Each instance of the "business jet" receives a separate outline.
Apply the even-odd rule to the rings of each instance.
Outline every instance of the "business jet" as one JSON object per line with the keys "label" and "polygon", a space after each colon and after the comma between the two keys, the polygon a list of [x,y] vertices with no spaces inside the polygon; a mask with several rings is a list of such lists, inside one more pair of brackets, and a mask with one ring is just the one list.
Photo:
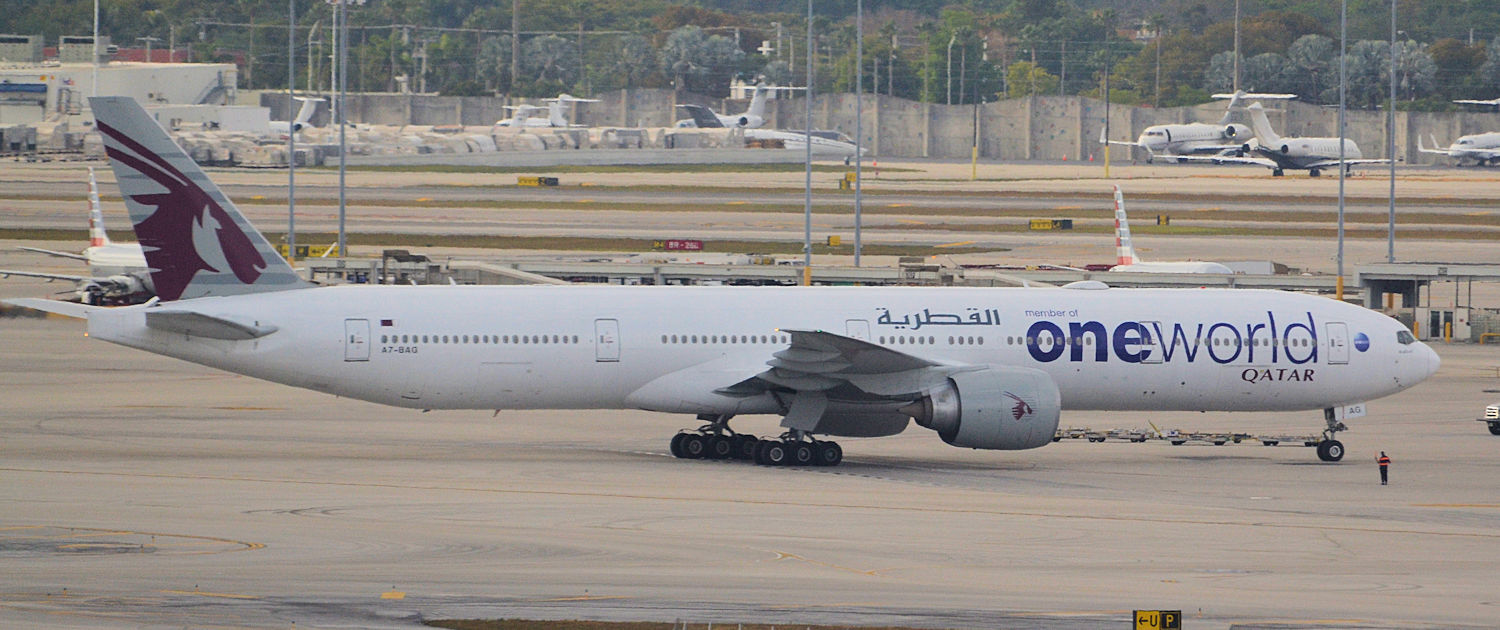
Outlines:
{"label": "business jet", "polygon": [[1254,136],[1252,129],[1246,125],[1229,122],[1234,110],[1238,108],[1238,103],[1244,98],[1281,99],[1295,98],[1295,94],[1249,94],[1242,91],[1232,94],[1213,94],[1214,99],[1230,99],[1224,114],[1217,123],[1193,123],[1152,125],[1145,128],[1135,142],[1108,140],[1101,129],[1100,143],[1143,148],[1147,154],[1146,162],[1151,164],[1158,155],[1174,158],[1187,155],[1222,154],[1241,151],[1244,144]]}
{"label": "business jet", "polygon": [[110,240],[105,229],[94,170],[89,168],[89,223],[90,245],[80,253],[67,252],[23,246],[18,249],[52,256],[82,261],[88,264],[90,276],[12,270],[0,270],[0,277],[18,276],[75,282],[74,294],[81,303],[118,305],[144,302],[153,295],[146,259],[139,243],[115,243]]}
{"label": "business jet", "polygon": [[[13,299],[12,304],[85,319],[89,337],[265,380],[392,406],[420,409],[632,409],[695,415],[703,426],[674,436],[670,451],[681,458],[740,457],[766,465],[834,465],[843,460],[842,446],[814,436],[878,437],[901,433],[913,420],[956,448],[1011,450],[1051,444],[1062,410],[1249,411],[1322,410],[1327,429],[1317,451],[1323,460],[1339,461],[1345,449],[1334,437],[1367,401],[1409,389],[1435,372],[1440,358],[1397,321],[1373,311],[1323,297],[1264,290],[1057,288],[472,286],[313,286],[300,278],[222,192],[131,98],[95,97],[91,105],[152,272],[159,298],[143,305],[104,308],[40,299]],[[780,415],[784,434],[762,440],[730,430],[730,418],[752,414]]]}
{"label": "business jet", "polygon": [[1167,261],[1147,262],[1141,260],[1134,250],[1122,195],[1120,188],[1116,185],[1114,189],[1117,264],[1109,270],[1115,272],[1174,273],[1209,274],[1234,274],[1233,270],[1219,263],[1202,261],[1189,261],[1171,262]]}
{"label": "business jet", "polygon": [[[1479,166],[1500,164],[1500,132],[1485,133],[1462,136],[1445,149],[1426,148],[1418,135],[1418,150],[1423,153],[1445,155],[1455,160],[1456,166],[1464,166],[1467,161]],[[1432,137],[1434,147],[1438,146],[1437,141]]]}
{"label": "business jet", "polygon": [[799,87],[770,87],[763,85],[757,85],[752,95],[751,101],[745,113],[737,115],[721,115],[704,106],[689,104],[677,105],[688,111],[690,118],[677,121],[675,126],[681,128],[725,128],[758,129],[764,126],[766,122],[765,110],[768,96],[772,90],[790,91],[807,89]]}
{"label": "business jet", "polygon": [[292,97],[302,104],[295,118],[290,121],[271,121],[268,128],[271,134],[278,134],[284,137],[291,133],[298,132],[312,125],[311,120],[316,112],[318,103],[325,100],[321,98],[299,97]]}
{"label": "business jet", "polygon": [[546,99],[548,115],[544,117],[536,115],[541,109],[533,105],[526,104],[506,107],[514,112],[511,118],[498,121],[494,125],[502,127],[529,128],[565,128],[575,126],[569,123],[566,116],[566,107],[571,103],[598,103],[599,99],[585,99],[562,93],[558,97]]}
{"label": "business jet", "polygon": [[[1283,176],[1286,169],[1307,170],[1311,177],[1319,177],[1323,168],[1338,168],[1340,139],[1335,137],[1282,137],[1274,132],[1260,103],[1256,102],[1245,108],[1250,114],[1256,142],[1242,147],[1240,152],[1253,155],[1185,156],[1183,160],[1206,161],[1218,164],[1230,163],[1259,165],[1272,169],[1272,176]],[[1390,164],[1390,159],[1365,159],[1356,143],[1351,139],[1343,138],[1344,157],[1343,164],[1347,172],[1355,166],[1371,164]]]}

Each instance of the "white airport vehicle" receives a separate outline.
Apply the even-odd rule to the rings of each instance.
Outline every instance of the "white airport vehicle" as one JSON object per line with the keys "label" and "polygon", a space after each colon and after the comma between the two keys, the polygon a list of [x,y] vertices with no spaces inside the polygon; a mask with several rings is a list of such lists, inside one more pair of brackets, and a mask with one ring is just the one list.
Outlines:
{"label": "white airport vehicle", "polygon": [[564,128],[580,126],[569,124],[566,115],[566,107],[571,103],[598,103],[599,99],[587,99],[575,97],[567,93],[563,93],[558,96],[550,99],[544,99],[548,104],[547,109],[548,115],[544,117],[535,115],[541,110],[537,106],[526,104],[506,107],[514,112],[511,118],[498,121],[494,125],[501,127],[528,128]]}
{"label": "white airport vehicle", "polygon": [[1500,403],[1488,405],[1485,409],[1484,416],[1477,420],[1487,423],[1490,432],[1494,435],[1500,435]]}
{"label": "white airport vehicle", "polygon": [[[1445,155],[1455,160],[1456,166],[1464,166],[1467,162],[1479,166],[1500,164],[1500,132],[1487,132],[1485,133],[1461,136],[1445,149],[1427,148],[1418,135],[1418,150],[1423,153]],[[1440,146],[1434,137],[1430,137],[1435,147]]]}
{"label": "white airport vehicle", "polygon": [[[1341,410],[1415,386],[1436,371],[1440,358],[1397,321],[1371,310],[1317,296],[1259,290],[892,287],[314,286],[302,281],[214,184],[131,98],[97,96],[90,103],[149,263],[159,298],[138,306],[103,308],[39,299],[10,299],[12,304],[86,319],[89,337],[261,379],[370,402],[415,409],[634,409],[695,415],[704,425],[672,439],[672,452],[681,457],[752,457],[761,464],[839,464],[842,447],[814,436],[878,437],[900,433],[914,420],[952,446],[980,449],[1030,449],[1052,442],[1062,410],[1249,411],[1323,410],[1327,428],[1318,453],[1327,462],[1343,458]],[[730,431],[732,416],[779,414],[785,434],[764,441]]]}
{"label": "white airport vehicle", "polygon": [[90,243],[80,254],[25,246],[20,246],[22,250],[85,262],[89,267],[89,276],[14,270],[0,270],[0,277],[18,276],[75,282],[74,294],[79,301],[85,304],[123,304],[143,302],[153,295],[146,259],[139,243],[115,243],[110,240],[105,228],[94,170],[89,168],[89,221]]}
{"label": "white airport vehicle", "polygon": [[292,97],[301,104],[298,113],[292,121],[271,121],[268,128],[271,133],[283,136],[300,131],[311,126],[310,121],[316,112],[318,103],[325,100],[321,98],[303,97]]}
{"label": "white airport vehicle", "polygon": [[[1282,137],[1274,132],[1260,103],[1256,102],[1245,108],[1250,114],[1256,142],[1242,146],[1241,152],[1254,155],[1182,156],[1183,160],[1204,161],[1220,164],[1254,164],[1272,169],[1272,176],[1282,176],[1285,170],[1307,170],[1312,177],[1320,176],[1323,169],[1336,168],[1340,165],[1339,154],[1340,139],[1335,137]],[[1352,170],[1354,166],[1374,164],[1389,164],[1389,159],[1362,159],[1362,154],[1357,144],[1351,139],[1343,139],[1345,170]]]}
{"label": "white airport vehicle", "polygon": [[[1229,122],[1240,101],[1247,98],[1268,99],[1286,99],[1295,98],[1295,94],[1250,94],[1240,91],[1233,94],[1214,94],[1213,98],[1230,100],[1223,116],[1217,123],[1158,124],[1146,127],[1135,142],[1108,140],[1101,129],[1100,143],[1143,148],[1147,154],[1147,163],[1152,163],[1158,155],[1173,158],[1189,155],[1207,155],[1228,154],[1241,152],[1244,144],[1255,136],[1250,126]],[[1188,160],[1178,159],[1182,163]]]}
{"label": "white airport vehicle", "polygon": [[1108,271],[1115,272],[1173,273],[1204,274],[1234,274],[1233,270],[1220,263],[1203,261],[1161,261],[1145,262],[1141,260],[1134,250],[1128,221],[1124,207],[1123,197],[1120,187],[1116,184],[1114,191],[1117,264]]}

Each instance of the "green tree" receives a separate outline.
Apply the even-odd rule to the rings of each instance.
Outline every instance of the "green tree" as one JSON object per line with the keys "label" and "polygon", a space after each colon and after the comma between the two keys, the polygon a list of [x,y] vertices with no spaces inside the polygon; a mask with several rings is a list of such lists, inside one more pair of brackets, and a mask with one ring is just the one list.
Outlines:
{"label": "green tree", "polygon": [[1058,86],[1059,78],[1029,61],[1019,61],[1010,65],[1006,71],[1008,91],[1007,96],[1011,98],[1020,98],[1035,95],[1042,95],[1055,94]]}

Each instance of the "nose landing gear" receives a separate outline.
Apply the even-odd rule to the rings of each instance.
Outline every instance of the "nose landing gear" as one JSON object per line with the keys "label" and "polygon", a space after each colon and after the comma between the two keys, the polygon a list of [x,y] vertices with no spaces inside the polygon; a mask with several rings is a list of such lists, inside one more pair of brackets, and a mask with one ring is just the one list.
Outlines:
{"label": "nose landing gear", "polygon": [[1336,419],[1334,408],[1324,409],[1326,428],[1322,435],[1323,439],[1317,443],[1317,453],[1320,460],[1328,462],[1336,462],[1341,460],[1345,453],[1344,445],[1339,441],[1334,439],[1337,432],[1347,430],[1347,426]]}

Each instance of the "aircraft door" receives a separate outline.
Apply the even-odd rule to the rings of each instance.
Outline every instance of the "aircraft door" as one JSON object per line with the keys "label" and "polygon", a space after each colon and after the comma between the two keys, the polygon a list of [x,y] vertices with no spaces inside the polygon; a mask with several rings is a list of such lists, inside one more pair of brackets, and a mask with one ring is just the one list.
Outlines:
{"label": "aircraft door", "polygon": [[595,336],[596,362],[618,362],[620,358],[620,342],[618,321],[614,319],[595,319]]}
{"label": "aircraft door", "polygon": [[344,349],[345,362],[368,361],[370,356],[370,345],[369,340],[370,332],[369,321],[365,319],[345,319]]}
{"label": "aircraft door", "polygon": [[856,319],[850,319],[846,321],[846,333],[848,337],[868,342],[871,340],[870,331],[870,325],[868,320]]}
{"label": "aircraft door", "polygon": [[1141,362],[1145,364],[1163,364],[1164,356],[1163,340],[1158,337],[1155,331],[1162,328],[1158,322],[1139,322],[1139,328],[1141,339],[1141,348],[1145,353]]}
{"label": "aircraft door", "polygon": [[1348,335],[1347,324],[1342,322],[1330,322],[1325,325],[1328,338],[1328,361],[1329,365],[1338,364],[1347,364],[1349,360]]}

